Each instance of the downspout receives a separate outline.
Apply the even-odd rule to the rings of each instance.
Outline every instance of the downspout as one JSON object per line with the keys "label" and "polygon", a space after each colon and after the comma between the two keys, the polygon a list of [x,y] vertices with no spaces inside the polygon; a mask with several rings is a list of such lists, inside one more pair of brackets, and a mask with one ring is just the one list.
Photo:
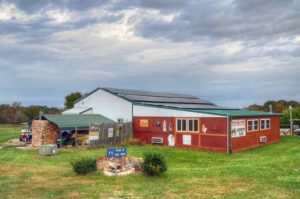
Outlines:
{"label": "downspout", "polygon": [[227,115],[227,153],[230,154],[232,153],[232,144],[231,129],[231,116],[229,115]]}
{"label": "downspout", "polygon": [[133,111],[134,107],[133,109],[133,103],[131,103],[132,105],[132,132],[131,139],[133,139],[134,125],[134,109]]}

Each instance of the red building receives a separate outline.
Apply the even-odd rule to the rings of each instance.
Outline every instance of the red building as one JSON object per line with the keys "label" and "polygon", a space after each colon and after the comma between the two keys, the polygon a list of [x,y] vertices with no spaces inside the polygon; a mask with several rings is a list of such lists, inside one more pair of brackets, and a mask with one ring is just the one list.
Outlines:
{"label": "red building", "polygon": [[133,134],[134,138],[140,139],[149,143],[188,148],[226,152],[230,153],[276,142],[280,140],[280,115],[278,114],[222,107],[218,106],[211,102],[190,95],[122,89],[110,88],[98,88],[77,101],[74,108],[63,113],[64,114],[100,114],[116,122],[132,122],[133,126]]}

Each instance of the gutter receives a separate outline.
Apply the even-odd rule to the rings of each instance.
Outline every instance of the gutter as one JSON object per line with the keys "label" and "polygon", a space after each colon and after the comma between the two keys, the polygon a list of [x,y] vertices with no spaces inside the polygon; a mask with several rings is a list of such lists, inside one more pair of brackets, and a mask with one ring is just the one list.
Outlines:
{"label": "gutter", "polygon": [[232,144],[231,129],[231,116],[229,115],[227,115],[227,152],[228,154],[232,154]]}

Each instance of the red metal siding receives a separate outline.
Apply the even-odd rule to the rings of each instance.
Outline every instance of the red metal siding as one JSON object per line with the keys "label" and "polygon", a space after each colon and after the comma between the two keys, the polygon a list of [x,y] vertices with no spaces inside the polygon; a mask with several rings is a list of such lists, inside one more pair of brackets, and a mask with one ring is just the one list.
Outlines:
{"label": "red metal siding", "polygon": [[[174,130],[174,119],[171,117],[134,117],[133,124],[135,125],[133,126],[134,132],[134,138],[143,140],[144,141],[148,143],[151,143],[151,138],[154,137],[160,137],[164,139],[164,145],[168,145],[168,138],[169,134],[173,134]],[[148,123],[149,127],[140,127],[140,119],[144,119],[148,120]],[[167,126],[167,131],[163,133],[163,123],[165,119]],[[157,127],[155,123],[160,122],[160,127]],[[170,125],[172,126],[171,130],[169,129]]]}
{"label": "red metal siding", "polygon": [[201,145],[203,149],[211,150],[216,151],[222,151],[226,152],[227,150],[227,136],[215,136],[205,135],[201,135]]}
{"label": "red metal siding", "polygon": [[[175,146],[179,147],[209,150],[227,152],[227,144],[228,140],[227,135],[227,118],[218,118],[214,117],[204,118],[199,118],[199,132],[194,133],[186,132],[176,132],[176,118],[172,117],[134,117],[133,124],[134,138],[140,139],[147,142],[147,143],[151,143],[151,137],[160,137],[164,139],[164,145],[168,145],[168,135],[173,134],[175,138]],[[267,136],[267,144],[279,141],[280,137],[280,117],[269,117],[271,124],[271,129],[267,130],[261,130],[254,132],[246,132],[246,136],[232,138],[232,151],[234,152],[263,145],[259,140],[260,136]],[[183,135],[191,135],[191,145],[183,145]],[[140,127],[140,119],[144,119],[148,120],[148,127]],[[163,132],[163,121],[165,120],[167,124],[167,132]],[[235,118],[238,119],[245,119],[247,125],[247,120],[252,119],[262,119],[260,118]],[[158,128],[155,124],[160,121],[160,125]],[[206,132],[202,132],[203,128],[206,129]]]}
{"label": "red metal siding", "polygon": [[[234,152],[247,149],[257,147],[266,144],[268,144],[276,142],[280,140],[280,117],[262,117],[260,118],[248,118],[246,119],[246,123],[247,125],[247,120],[255,119],[259,119],[259,131],[249,132],[247,132],[247,127],[246,130],[246,136],[232,138],[232,148],[233,152]],[[270,118],[271,128],[267,130],[261,130],[260,127],[260,119],[262,119],[263,118]],[[266,136],[267,138],[267,142],[265,143],[260,143],[260,137],[262,136]],[[245,118],[240,118],[243,119]]]}
{"label": "red metal siding", "polygon": [[206,135],[207,134],[221,134],[226,135],[227,133],[227,118],[222,118],[208,117],[206,118],[201,118],[201,122],[203,126],[203,123],[207,129]]}

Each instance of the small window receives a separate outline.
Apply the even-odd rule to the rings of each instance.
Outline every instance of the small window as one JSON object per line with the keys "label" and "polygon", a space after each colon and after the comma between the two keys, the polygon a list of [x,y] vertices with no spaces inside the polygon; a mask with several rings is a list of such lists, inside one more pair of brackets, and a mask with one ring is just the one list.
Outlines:
{"label": "small window", "polygon": [[198,123],[198,119],[177,119],[177,128],[176,126],[177,132],[198,132],[199,125]]}
{"label": "small window", "polygon": [[198,132],[198,119],[195,119],[194,122],[194,131],[197,132]]}
{"label": "small window", "polygon": [[189,124],[188,128],[191,133],[193,130],[193,119],[189,119],[188,122],[189,120]]}
{"label": "small window", "polygon": [[254,120],[254,131],[258,131],[258,120]]}
{"label": "small window", "polygon": [[270,119],[261,119],[261,130],[266,130],[271,128],[271,126]]}
{"label": "small window", "polygon": [[266,121],[266,129],[270,129],[270,120],[268,118]]}
{"label": "small window", "polygon": [[177,129],[178,133],[180,131],[182,131],[182,127],[181,122],[182,120],[181,119],[177,119]]}
{"label": "small window", "polygon": [[253,131],[253,120],[248,120],[247,123],[247,131],[249,132]]}
{"label": "small window", "polygon": [[264,130],[265,128],[265,120],[263,118],[261,121],[261,130]]}
{"label": "small window", "polygon": [[188,119],[188,131],[191,132],[198,132],[198,119]]}
{"label": "small window", "polygon": [[176,127],[177,131],[178,132],[183,132],[187,131],[187,120],[185,119],[177,119],[177,126],[176,124],[177,128]]}
{"label": "small window", "polygon": [[184,118],[182,121],[182,131],[186,131],[187,130],[186,126],[187,128],[187,122]]}

